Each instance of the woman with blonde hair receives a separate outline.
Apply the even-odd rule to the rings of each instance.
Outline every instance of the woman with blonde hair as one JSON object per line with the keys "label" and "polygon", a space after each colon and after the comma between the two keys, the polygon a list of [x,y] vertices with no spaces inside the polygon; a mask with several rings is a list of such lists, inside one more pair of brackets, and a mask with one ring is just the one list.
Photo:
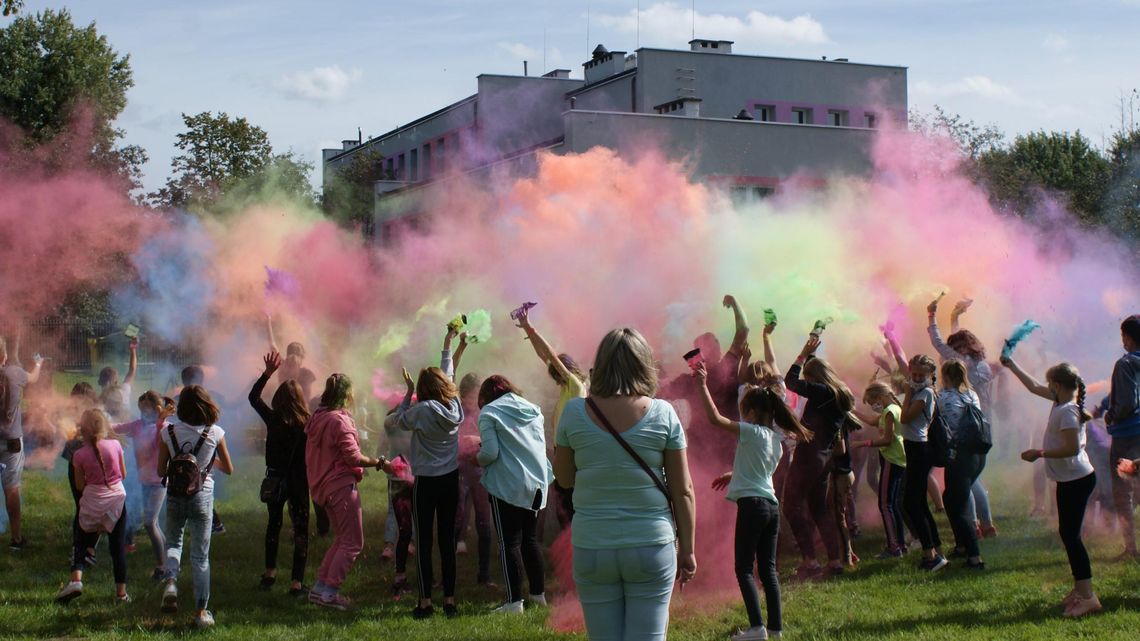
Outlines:
{"label": "woman with blonde hair", "polygon": [[[964,447],[955,447],[945,466],[945,486],[943,497],[947,515],[953,531],[956,543],[955,549],[950,556],[966,556],[966,568],[984,570],[984,563],[981,559],[971,503],[971,489],[984,468],[986,454]],[[956,441],[961,435],[956,432],[961,429],[963,418],[970,415],[969,408],[973,407],[980,413],[982,409],[978,395],[973,389],[968,378],[966,365],[960,360],[952,359],[944,362],[941,368],[942,386],[936,401],[937,410],[954,434]]]}
{"label": "woman with blonde hair", "polygon": [[812,335],[785,377],[785,384],[789,390],[807,399],[801,421],[813,434],[813,440],[797,445],[785,487],[784,513],[795,537],[802,559],[796,575],[802,579],[811,578],[824,572],[816,559],[815,530],[823,538],[828,557],[828,571],[833,575],[843,574],[843,564],[838,528],[846,525],[837,523],[827,501],[831,472],[830,467],[833,449],[848,414],[854,407],[854,396],[828,363],[814,356],[821,340]]}
{"label": "woman with blonde hair", "polygon": [[110,534],[109,545],[118,601],[125,602],[131,600],[126,591],[127,573],[126,544],[126,494],[122,481],[127,476],[122,445],[110,435],[110,424],[105,413],[98,409],[87,409],[82,415],[78,424],[79,436],[84,444],[73,454],[71,465],[74,470],[75,487],[80,493],[78,517],[78,527],[75,531],[70,580],[55,597],[57,602],[66,603],[80,596],[83,591],[82,577],[94,554],[94,550],[102,534]]}
{"label": "woman with blonde hair", "polygon": [[573,573],[590,639],[661,641],[665,638],[673,584],[679,572],[682,584],[695,577],[695,498],[687,463],[685,434],[677,414],[668,402],[654,398],[658,383],[653,352],[641,334],[630,327],[610,331],[598,345],[587,399],[569,399],[559,420],[554,466],[557,483],[564,488],[574,488],[575,512],[572,525]]}

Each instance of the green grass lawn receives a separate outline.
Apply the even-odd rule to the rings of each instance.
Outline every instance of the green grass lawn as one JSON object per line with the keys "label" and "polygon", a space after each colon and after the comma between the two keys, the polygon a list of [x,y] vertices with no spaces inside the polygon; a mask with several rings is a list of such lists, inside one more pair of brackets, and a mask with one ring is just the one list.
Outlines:
{"label": "green grass lawn", "polygon": [[[1025,515],[1025,501],[1009,500],[1009,492],[1020,492],[1022,481],[990,474],[1002,536],[983,543],[988,569],[979,574],[952,567],[933,577],[914,570],[914,558],[879,562],[872,558],[882,545],[881,530],[874,521],[855,547],[864,560],[858,570],[837,580],[810,585],[784,585],[785,639],[930,639],[1134,639],[1140,631],[1140,566],[1110,561],[1120,548],[1117,537],[1101,537],[1091,544],[1097,588],[1106,612],[1077,621],[1063,620],[1058,603],[1071,582],[1060,545],[1050,524],[1013,515]],[[517,619],[488,613],[503,594],[474,586],[474,556],[460,557],[459,599],[462,618],[417,622],[410,619],[411,596],[396,603],[389,595],[392,566],[380,560],[385,499],[378,477],[364,481],[366,548],[343,589],[357,604],[351,613],[328,611],[286,597],[282,582],[269,594],[255,589],[262,568],[264,511],[252,495],[238,497],[237,487],[256,488],[256,471],[250,468],[244,476],[229,482],[230,496],[218,504],[229,531],[213,540],[211,608],[217,617],[218,627],[204,634],[215,639],[396,639],[403,641],[449,639],[582,639],[585,635],[555,634],[545,622],[547,611],[535,608]],[[138,536],[139,550],[131,556],[133,603],[120,607],[113,602],[109,558],[104,547],[99,553],[99,563],[85,578],[85,595],[67,607],[56,606],[51,599],[66,577],[72,509],[65,476],[31,472],[25,475],[26,528],[33,546],[19,555],[0,550],[0,639],[169,639],[201,634],[191,628],[187,611],[169,617],[158,612],[159,587],[149,581],[151,558],[146,534]],[[724,639],[747,621],[737,594],[731,591],[725,605],[711,604],[691,592],[675,597],[671,640]],[[329,541],[314,538],[307,577],[310,581]],[[288,537],[283,535],[280,569],[287,576],[291,549]],[[706,559],[700,571],[731,577],[732,566],[715,567]],[[190,574],[185,569],[180,585],[186,603],[191,602]],[[794,559],[783,559],[784,576],[794,567]],[[497,553],[493,552],[492,575],[499,572]],[[943,519],[942,533],[950,535]]]}

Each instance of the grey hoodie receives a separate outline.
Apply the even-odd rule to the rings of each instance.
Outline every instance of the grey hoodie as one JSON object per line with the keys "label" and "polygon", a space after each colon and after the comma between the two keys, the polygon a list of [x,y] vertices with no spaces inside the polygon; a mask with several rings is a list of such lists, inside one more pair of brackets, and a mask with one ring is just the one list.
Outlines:
{"label": "grey hoodie", "polygon": [[458,469],[458,442],[459,426],[465,416],[458,398],[445,404],[432,400],[411,404],[406,398],[401,404],[396,414],[396,423],[399,428],[412,432],[411,440],[410,461],[413,476],[442,476]]}

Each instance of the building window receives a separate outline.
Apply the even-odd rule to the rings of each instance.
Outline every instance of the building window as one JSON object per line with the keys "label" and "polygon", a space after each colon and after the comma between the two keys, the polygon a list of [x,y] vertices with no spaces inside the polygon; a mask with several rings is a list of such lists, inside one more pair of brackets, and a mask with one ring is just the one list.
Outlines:
{"label": "building window", "polygon": [[434,171],[434,168],[432,162],[432,143],[423,144],[421,160],[422,158],[422,176],[423,180],[429,180]]}
{"label": "building window", "polygon": [[397,179],[403,181],[407,180],[407,174],[405,158],[405,154],[401,153],[398,157],[397,165],[398,165],[397,175]]}
{"label": "building window", "polygon": [[437,171],[441,171],[445,170],[445,166],[446,138],[441,138],[436,141],[435,156],[437,164]]}
{"label": "building window", "polygon": [[767,105],[759,105],[754,107],[755,115],[756,113],[756,119],[763,122],[772,122],[776,121],[775,107]]}
{"label": "building window", "polygon": [[828,110],[828,124],[832,126],[836,126],[840,127],[848,125],[848,112],[841,110]]}
{"label": "building window", "polygon": [[876,128],[877,121],[875,113],[864,113],[864,126],[867,128]]}
{"label": "building window", "polygon": [[792,121],[798,124],[813,124],[812,115],[812,110],[809,108],[792,108]]}
{"label": "building window", "polygon": [[396,178],[395,171],[394,159],[390,157],[386,161],[386,172],[385,179],[391,180]]}
{"label": "building window", "polygon": [[774,193],[774,189],[772,187],[754,186],[752,189],[752,195],[754,200],[762,200],[770,196]]}
{"label": "building window", "polygon": [[729,191],[730,198],[734,205],[740,206],[757,203],[771,196],[775,193],[774,187],[766,186],[732,186]]}
{"label": "building window", "polygon": [[409,164],[410,180],[414,182],[419,180],[419,164],[418,149],[412,149],[409,153]]}

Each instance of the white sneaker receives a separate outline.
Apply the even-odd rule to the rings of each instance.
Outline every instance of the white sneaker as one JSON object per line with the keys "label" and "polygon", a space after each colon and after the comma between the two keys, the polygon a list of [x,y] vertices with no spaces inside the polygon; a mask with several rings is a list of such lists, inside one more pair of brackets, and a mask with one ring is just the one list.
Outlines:
{"label": "white sneaker", "polygon": [[548,607],[548,604],[544,594],[540,594],[536,595],[529,595],[529,601],[534,605],[544,607]]}
{"label": "white sneaker", "polygon": [[460,555],[464,555],[468,553],[467,546],[465,541],[459,541],[456,546],[456,553]]}
{"label": "white sneaker", "polygon": [[83,594],[83,584],[79,581],[71,581],[64,586],[57,594],[55,598],[56,602],[62,604],[66,604]]}
{"label": "white sneaker", "polygon": [[195,617],[195,624],[198,629],[205,629],[213,627],[216,624],[212,613],[207,610],[204,610]]}
{"label": "white sneaker", "polygon": [[522,600],[511,602],[512,603],[507,603],[494,610],[495,613],[512,614],[523,614],[524,610],[524,604]]}
{"label": "white sneaker", "polygon": [[752,627],[741,631],[730,637],[730,641],[766,641],[769,637],[766,628],[760,626],[756,627]]}
{"label": "white sneaker", "polygon": [[178,611],[178,591],[175,581],[168,581],[163,591],[161,604],[161,611],[165,613],[174,613]]}
{"label": "white sneaker", "polygon": [[768,636],[769,640],[778,640],[782,638],[782,634],[781,631],[776,631],[768,630]]}

